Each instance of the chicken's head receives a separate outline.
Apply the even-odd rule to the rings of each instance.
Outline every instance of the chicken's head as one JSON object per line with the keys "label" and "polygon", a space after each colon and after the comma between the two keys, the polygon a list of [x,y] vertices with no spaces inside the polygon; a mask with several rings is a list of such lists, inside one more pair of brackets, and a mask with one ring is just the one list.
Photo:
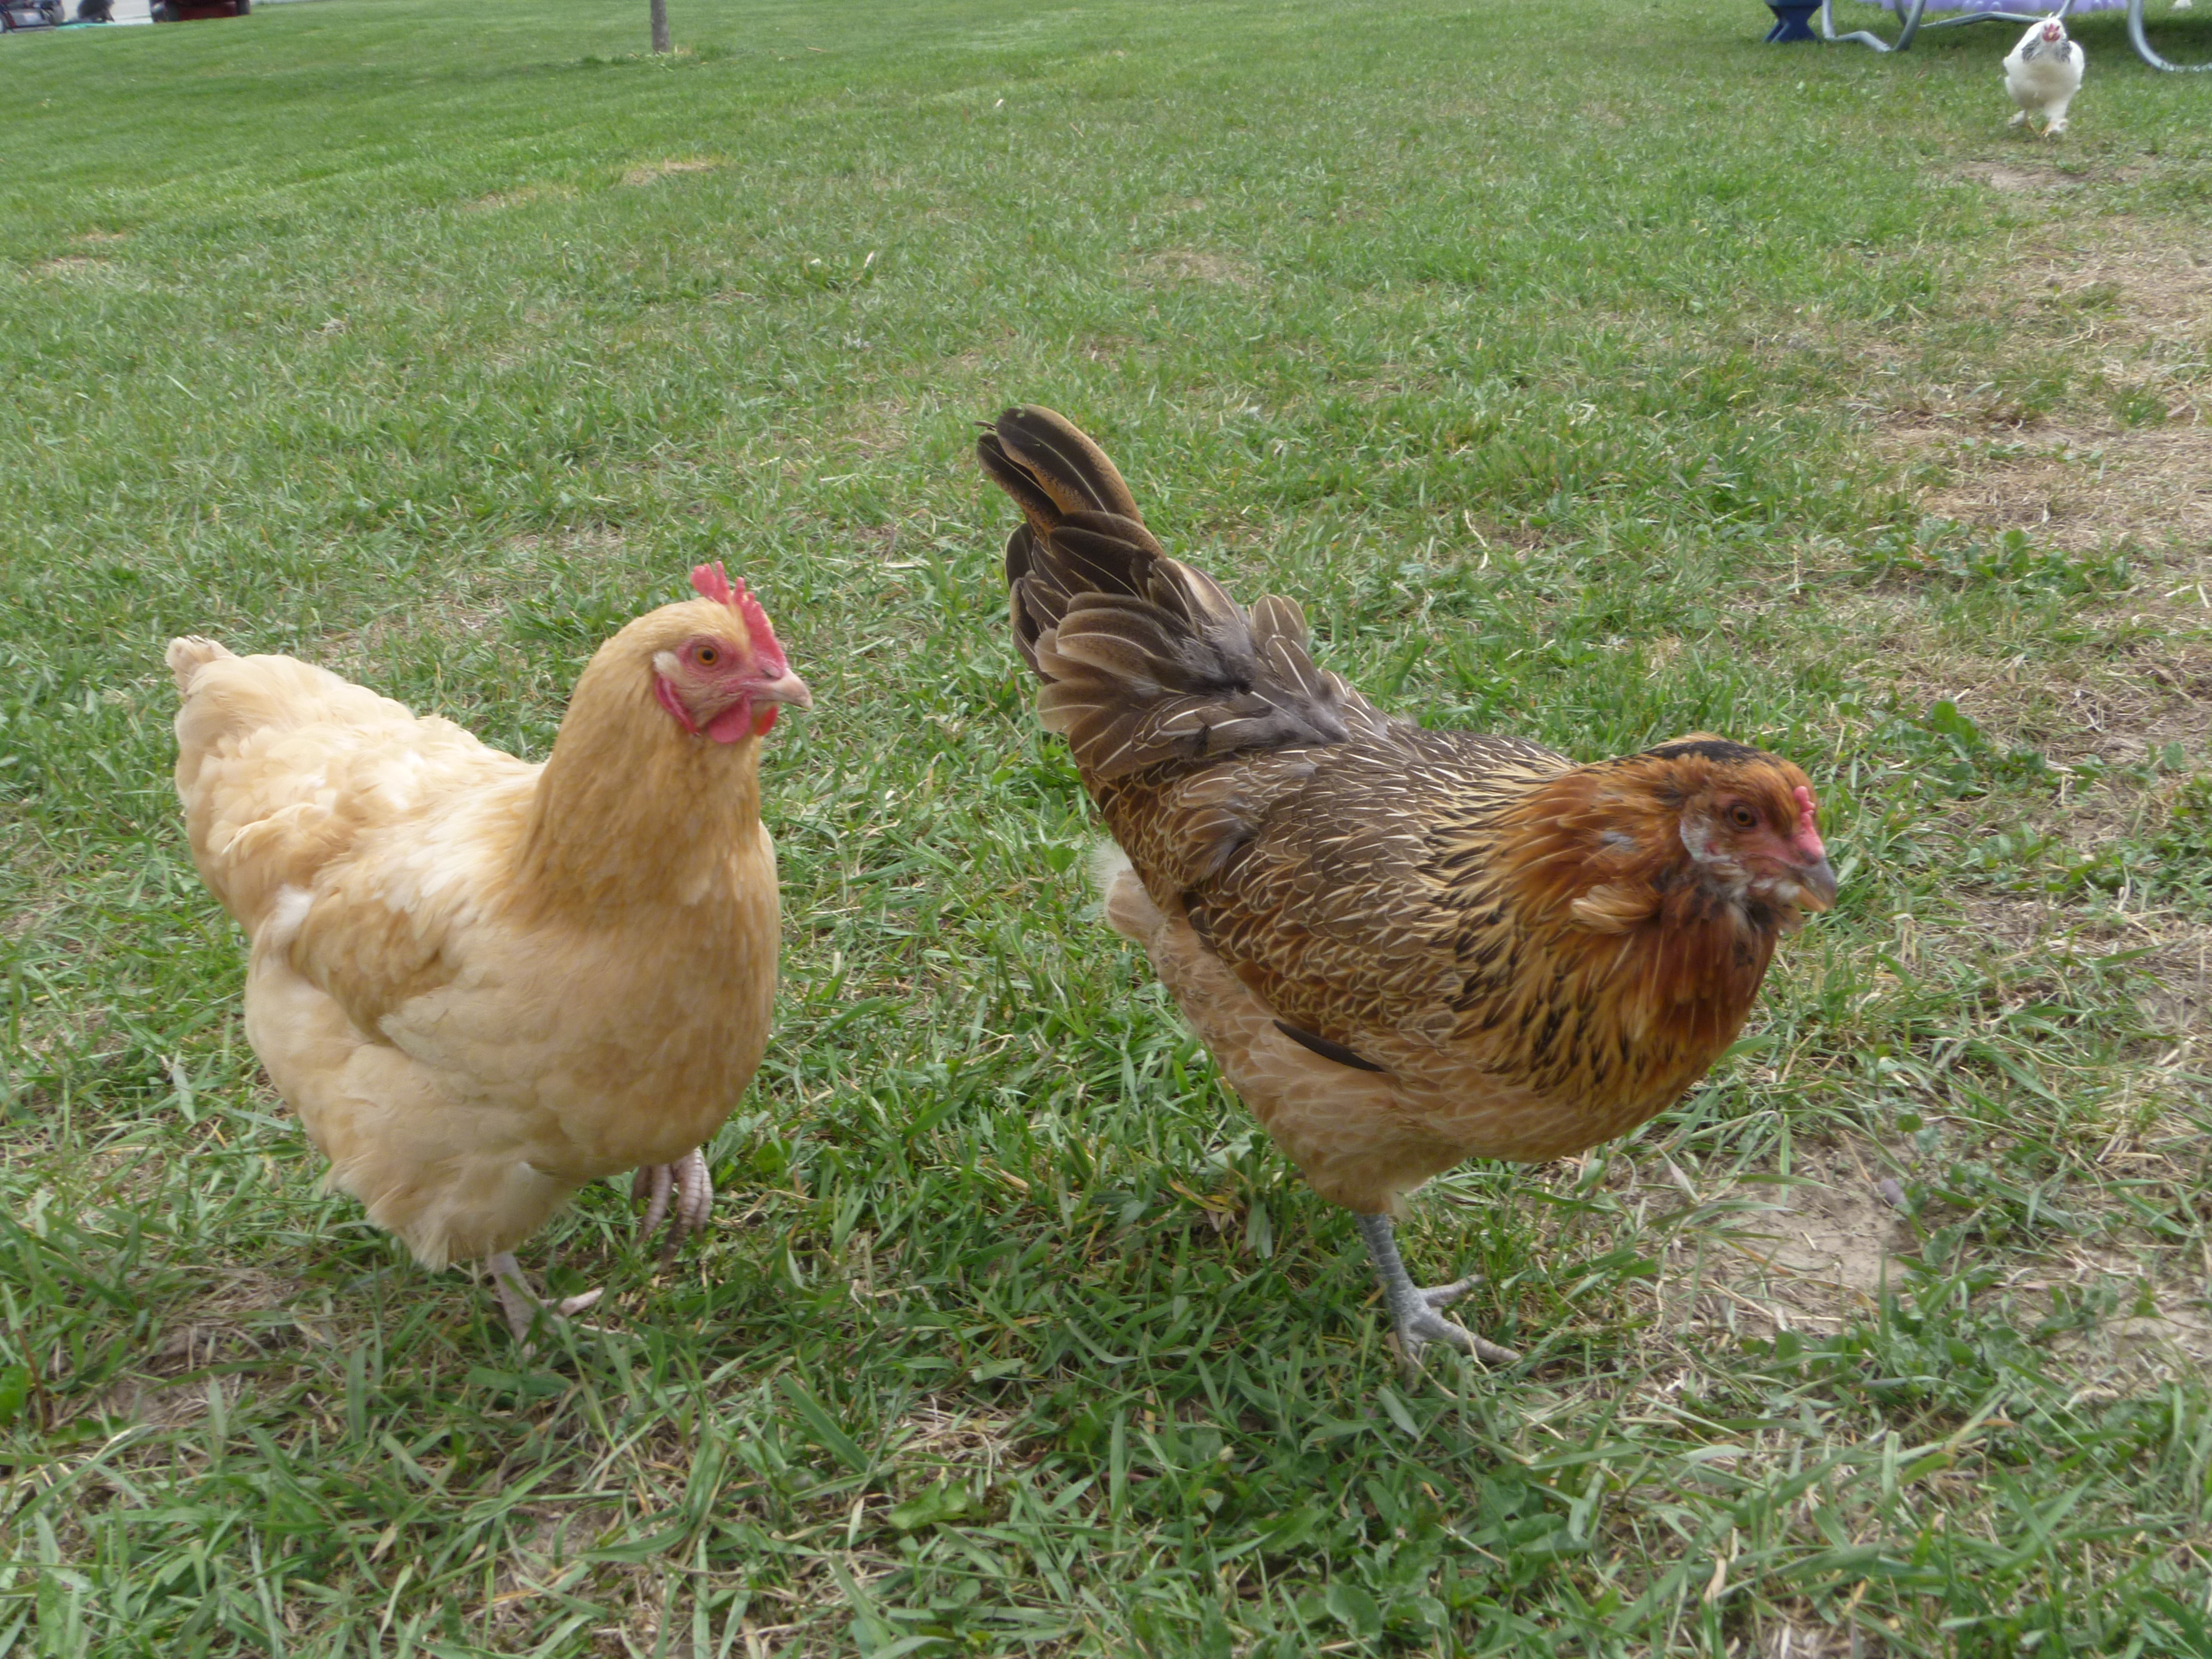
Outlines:
{"label": "chicken's head", "polygon": [[666,606],[631,625],[647,632],[641,643],[649,661],[656,699],[684,732],[724,744],[767,733],[782,705],[811,708],[811,691],[792,671],[763,609],[740,580],[732,584],[719,562],[694,568],[691,580],[700,599]]}
{"label": "chicken's head", "polygon": [[1796,765],[1760,750],[1722,739],[1700,736],[1684,738],[1646,752],[1641,758],[1667,763],[1663,796],[1679,814],[1678,838],[1700,875],[1709,881],[1790,909],[1826,911],[1835,901],[1837,881],[1815,823],[1815,803],[1808,779]]}
{"label": "chicken's head", "polygon": [[2040,28],[2040,38],[2046,44],[2056,44],[2067,37],[2063,25],[2057,17],[2045,22]]}

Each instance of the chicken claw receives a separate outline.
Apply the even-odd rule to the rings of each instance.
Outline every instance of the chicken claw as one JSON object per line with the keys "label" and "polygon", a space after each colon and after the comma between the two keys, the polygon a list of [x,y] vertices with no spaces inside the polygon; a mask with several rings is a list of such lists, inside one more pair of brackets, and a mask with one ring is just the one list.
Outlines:
{"label": "chicken claw", "polygon": [[535,1321],[542,1314],[551,1319],[565,1319],[593,1305],[604,1293],[600,1288],[550,1303],[541,1302],[532,1290],[512,1252],[499,1252],[486,1259],[495,1291],[511,1331],[518,1341],[526,1344]]}
{"label": "chicken claw", "polygon": [[1383,1291],[1405,1361],[1409,1367],[1417,1364],[1428,1340],[1440,1340],[1495,1365],[1518,1362],[1518,1353],[1482,1339],[1435,1311],[1448,1305],[1479,1281],[1472,1277],[1437,1287],[1418,1287],[1412,1283],[1396,1247],[1393,1221],[1387,1214],[1358,1214],[1356,1218]]}
{"label": "chicken claw", "polygon": [[709,1172],[702,1151],[696,1148],[675,1164],[640,1167],[633,1179],[633,1201],[645,1201],[647,1206],[636,1231],[640,1239],[650,1237],[665,1218],[671,1224],[663,1255],[671,1256],[687,1232],[705,1228],[710,1215],[714,1194]]}

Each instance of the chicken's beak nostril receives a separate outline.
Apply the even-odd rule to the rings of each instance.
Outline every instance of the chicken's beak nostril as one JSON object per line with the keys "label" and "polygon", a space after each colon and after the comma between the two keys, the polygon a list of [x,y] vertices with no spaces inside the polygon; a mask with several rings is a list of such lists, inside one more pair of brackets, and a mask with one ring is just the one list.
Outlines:
{"label": "chicken's beak nostril", "polygon": [[799,677],[787,671],[781,675],[752,686],[750,692],[756,701],[781,704],[807,710],[812,706],[811,690]]}

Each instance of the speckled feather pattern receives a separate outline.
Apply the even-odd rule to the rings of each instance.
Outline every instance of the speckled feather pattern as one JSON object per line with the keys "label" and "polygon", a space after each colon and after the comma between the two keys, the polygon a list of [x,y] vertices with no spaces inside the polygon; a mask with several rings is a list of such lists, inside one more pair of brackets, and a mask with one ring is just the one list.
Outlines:
{"label": "speckled feather pattern", "polygon": [[[1007,549],[1011,605],[1018,647],[1044,682],[1040,717],[1064,737],[1130,868],[1108,883],[1108,918],[1138,939],[1239,1093],[1322,1195],[1368,1212],[1387,1212],[1425,1178],[1471,1156],[1531,1160],[1569,1154],[1627,1131],[1679,1098],[1737,1035],[1781,933],[1797,919],[1695,880],[1669,809],[1732,769],[1783,798],[1803,776],[1772,757],[1712,740],[1586,765],[1514,738],[1434,732],[1387,716],[1314,661],[1298,607],[1271,596],[1244,612],[1212,580],[1164,555],[1107,458],[1059,416],[1028,408],[1008,412],[980,442],[981,465],[1024,511]],[[1376,1071],[1337,1063],[1283,1033],[1278,1021],[1352,1052]]]}

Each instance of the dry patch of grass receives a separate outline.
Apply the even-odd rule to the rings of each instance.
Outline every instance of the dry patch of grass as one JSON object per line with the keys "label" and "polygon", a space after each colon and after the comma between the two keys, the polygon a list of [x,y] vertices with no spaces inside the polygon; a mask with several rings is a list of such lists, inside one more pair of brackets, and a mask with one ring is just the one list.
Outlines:
{"label": "dry patch of grass", "polygon": [[623,174],[620,181],[624,186],[641,187],[650,185],[671,176],[712,171],[726,165],[726,159],[716,157],[667,158],[634,165]]}
{"label": "dry patch of grass", "polygon": [[2178,330],[2199,333],[2212,326],[2212,252],[2192,229],[2130,217],[2112,217],[2097,221],[2093,236],[2080,238],[2068,246],[2028,254],[2022,262],[2024,274],[2036,288],[2095,305],[2101,285],[2109,284],[2118,298],[2123,326],[2092,338],[2124,340],[2132,331],[2147,329],[2153,337]]}
{"label": "dry patch of grass", "polygon": [[448,593],[434,603],[378,614],[359,627],[326,635],[311,658],[317,665],[349,678],[375,677],[385,669],[395,652],[414,653],[427,643],[450,645],[490,638],[506,611],[505,599]]}
{"label": "dry patch of grass", "polygon": [[866,400],[854,405],[844,424],[843,440],[866,458],[904,451],[912,442],[914,426],[913,406],[904,398],[887,398]]}
{"label": "dry patch of grass", "polygon": [[[2092,234],[2034,245],[1981,275],[2014,361],[1977,365],[1987,377],[1973,384],[1923,385],[1890,400],[1883,442],[1889,453],[1939,473],[1920,493],[1926,511],[1972,526],[2029,530],[2040,543],[2077,552],[2129,540],[2202,552],[2212,545],[2212,393],[2203,363],[2212,334],[2212,258],[2191,228],[2132,219],[2098,220]],[[2046,410],[1995,395],[1993,385],[2035,355],[2054,356],[2102,388],[2101,406],[2078,394],[2068,407]]]}
{"label": "dry patch of grass", "polygon": [[2087,552],[2127,537],[2154,544],[2170,539],[2197,545],[2212,540],[2212,425],[2195,423],[2192,410],[2191,425],[2130,429],[2116,425],[2089,432],[2038,423],[2027,441],[1996,444],[1965,440],[1943,427],[1908,428],[1895,434],[1900,445],[1934,451],[1952,473],[1951,482],[1923,491],[1921,504],[1933,514],[1991,529],[2022,528],[2066,550]]}
{"label": "dry patch of grass", "polygon": [[[1952,1155],[1898,1157],[1871,1143],[1844,1139],[1799,1146],[1786,1182],[1771,1169],[1695,1183],[1682,1175],[1680,1196],[1699,1201],[1682,1213],[1715,1218],[1690,1226],[1654,1217],[1665,1237],[1662,1273],[1635,1289],[1652,1313],[1655,1337],[1697,1346],[1771,1337],[1782,1331],[1822,1336],[1879,1316],[1882,1297],[1901,1295],[1915,1284],[1943,1226],[1970,1212],[1954,1199]],[[2120,1388],[2135,1395],[2174,1375],[2212,1379],[2212,1325],[2198,1261],[2181,1261],[2126,1224],[2118,1202],[2085,1189],[2071,1222],[2099,1236],[2060,1237],[2041,1251],[2007,1253],[2005,1269],[1987,1292],[2001,1299],[2016,1328],[2030,1330],[2056,1310],[2102,1299],[2117,1315],[2050,1341],[2057,1370],[2081,1388]],[[2115,1138],[2099,1161],[2103,1173],[2139,1189],[2148,1183],[2188,1185],[2178,1139],[2147,1148]],[[1644,1192],[1665,1194],[1644,1171]]]}
{"label": "dry patch of grass", "polygon": [[507,538],[503,544],[510,551],[529,555],[549,551],[574,558],[597,559],[614,556],[626,546],[626,538],[617,528],[602,524],[587,524],[546,532],[528,532]]}
{"label": "dry patch of grass", "polygon": [[[1973,366],[1979,380],[1932,383],[1891,371],[1877,444],[1912,467],[1917,505],[1929,517],[2003,538],[1986,573],[1971,562],[1954,573],[1948,605],[1930,605],[1922,589],[1878,585],[1842,601],[1836,619],[1850,634],[1880,629],[1881,671],[1909,701],[1951,700],[1998,743],[2027,744],[2057,769],[2055,792],[2013,802],[1997,823],[1970,800],[1955,808],[1957,843],[1966,853],[1999,830],[2044,848],[2007,878],[2019,890],[2002,896],[1970,891],[1965,901],[1972,927],[1986,934],[1990,905],[2031,918],[2033,934],[2096,951],[2141,951],[2148,977],[2137,1001],[2147,1029],[2182,1034],[2177,1066],[2198,1047],[2191,1036],[2212,1005],[2212,924],[2197,900],[2155,896],[2176,877],[2153,854],[2212,742],[2212,429],[2204,363],[2212,337],[2212,259],[2188,228],[2125,217],[2063,225],[1984,273],[1990,314],[2003,325],[1997,351]],[[2006,581],[2029,593],[2041,568],[2055,581],[2120,582],[2109,595],[2028,611],[1998,599]],[[2063,896],[2069,877],[2100,861],[2117,902],[2091,927]],[[2069,572],[2049,565],[2055,557],[2081,560]]]}
{"label": "dry patch of grass", "polygon": [[2040,156],[2029,150],[2015,158],[1993,161],[1978,161],[1962,163],[1956,170],[1957,176],[2007,195],[2051,196],[2079,191],[2095,182],[2124,180],[2138,175],[2141,168],[2100,167],[2071,158],[2055,147]]}
{"label": "dry patch of grass", "polygon": [[1260,279],[1258,271],[1248,260],[1231,255],[1193,249],[1169,249],[1146,255],[1136,262],[1136,273],[1140,279],[1155,284],[1187,283],[1243,289],[1256,288]]}
{"label": "dry patch of grass", "polygon": [[31,267],[27,275],[33,278],[46,278],[62,280],[87,280],[96,279],[113,270],[115,267],[107,260],[85,255],[65,255],[43,261]]}
{"label": "dry patch of grass", "polygon": [[539,200],[573,199],[577,193],[572,186],[550,184],[527,184],[506,191],[489,193],[461,205],[461,211],[471,213],[496,210]]}
{"label": "dry patch of grass", "polygon": [[206,1285],[204,1295],[176,1310],[170,1322],[158,1331],[133,1372],[82,1403],[76,1413],[118,1425],[141,1423],[164,1429],[179,1427],[203,1418],[210,1409],[209,1369],[258,1362],[303,1341],[325,1346],[331,1339],[291,1311],[304,1297],[304,1283],[258,1268],[203,1268]]}

